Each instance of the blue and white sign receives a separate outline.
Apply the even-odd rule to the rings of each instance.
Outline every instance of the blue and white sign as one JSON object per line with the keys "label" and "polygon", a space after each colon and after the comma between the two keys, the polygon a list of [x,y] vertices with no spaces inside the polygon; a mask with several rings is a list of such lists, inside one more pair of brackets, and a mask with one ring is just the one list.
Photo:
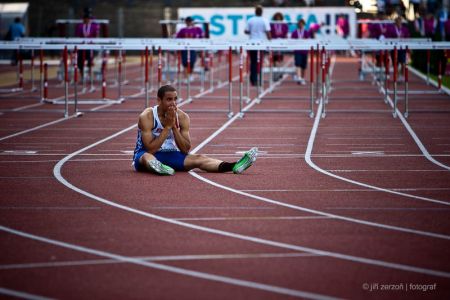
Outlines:
{"label": "blue and white sign", "polygon": [[[254,16],[254,7],[246,8],[178,8],[178,18],[185,18],[190,16],[196,20],[210,22],[210,39],[219,39],[224,38],[229,39],[246,37],[244,30],[248,19]],[[331,35],[336,35],[336,25],[338,17],[342,15],[349,21],[350,33],[350,37],[356,37],[356,14],[354,8],[342,7],[324,7],[316,8],[294,7],[289,7],[277,8],[263,8],[263,16],[270,21],[276,12],[282,13],[285,21],[292,22],[289,29],[291,31],[295,30],[297,21],[301,19],[305,20],[307,30],[312,23],[323,25],[318,34]]]}

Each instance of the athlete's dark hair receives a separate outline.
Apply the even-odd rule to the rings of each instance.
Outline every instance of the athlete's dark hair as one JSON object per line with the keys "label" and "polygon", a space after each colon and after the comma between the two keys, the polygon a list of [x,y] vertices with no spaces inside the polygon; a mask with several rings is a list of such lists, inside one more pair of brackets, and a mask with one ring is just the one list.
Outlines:
{"label": "athlete's dark hair", "polygon": [[175,92],[176,90],[173,86],[169,85],[165,85],[160,87],[157,93],[157,97],[162,100],[166,92]]}

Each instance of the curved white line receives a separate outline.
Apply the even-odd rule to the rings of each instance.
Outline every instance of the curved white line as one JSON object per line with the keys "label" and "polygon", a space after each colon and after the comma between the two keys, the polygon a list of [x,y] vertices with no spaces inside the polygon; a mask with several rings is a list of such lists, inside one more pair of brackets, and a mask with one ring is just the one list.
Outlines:
{"label": "curved white line", "polygon": [[[371,226],[391,230],[415,234],[430,237],[450,240],[450,236],[441,234],[417,230],[395,226],[372,222],[343,216],[310,209],[294,205],[288,204],[264,197],[259,196],[231,188],[212,181],[205,178],[191,170],[189,174],[207,183],[226,190],[261,201],[294,209],[345,221]],[[389,192],[405,196],[416,197],[412,195],[391,190],[383,189],[373,186],[351,180],[345,178],[326,171],[318,167],[312,162],[311,157],[312,148],[321,114],[322,110],[322,103],[320,103],[316,116],[309,140],[307,149],[305,155],[305,160],[314,168],[320,172],[330,176],[375,190]],[[232,122],[236,120],[237,116],[235,116],[231,119],[204,141],[191,151],[191,153],[196,153],[214,138],[228,127]],[[244,112],[250,109],[254,105],[254,101],[243,109]],[[448,205],[445,201],[444,203]]]}
{"label": "curved white line", "polygon": [[393,194],[410,198],[449,206],[450,202],[443,201],[434,199],[405,193],[393,190],[383,188],[367,184],[340,176],[327,171],[317,166],[311,159],[311,155],[315,138],[320,120],[320,116],[323,108],[322,103],[320,103],[317,112],[315,120],[308,143],[307,148],[305,154],[305,160],[311,167],[319,172],[334,178],[351,183],[352,184],[372,189],[379,191]]}
{"label": "curved white line", "polygon": [[[428,151],[421,141],[412,128],[406,120],[401,112],[397,107],[396,109],[396,113],[399,118],[409,133],[416,143],[420,150],[427,159],[434,164],[440,167],[450,171],[450,166],[448,166],[436,160]],[[389,103],[392,108],[394,107],[394,104],[390,96],[388,94],[387,99]],[[383,90],[385,94],[387,92],[385,88],[383,86]],[[378,86],[380,86],[379,84],[378,82]]]}
{"label": "curved white line", "polygon": [[[0,230],[26,238],[61,247],[73,250],[119,261],[156,269],[193,277],[235,285],[245,287],[286,295],[311,299],[338,299],[336,298],[314,293],[307,292],[296,290],[265,284],[223,276],[202,272],[176,267],[165,265],[158,263],[150,262],[140,259],[116,254],[64,242],[35,235],[20,231],[0,225]],[[42,298],[33,298],[36,299],[44,299]]]}

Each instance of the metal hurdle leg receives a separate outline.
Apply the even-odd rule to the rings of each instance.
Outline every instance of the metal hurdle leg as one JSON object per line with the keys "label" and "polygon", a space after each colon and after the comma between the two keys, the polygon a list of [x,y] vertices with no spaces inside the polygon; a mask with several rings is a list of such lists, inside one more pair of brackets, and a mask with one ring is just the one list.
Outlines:
{"label": "metal hurdle leg", "polygon": [[[409,113],[408,92],[408,71],[408,65],[409,64],[405,63],[405,71],[404,69],[405,75],[404,73],[405,81],[405,89],[404,94],[405,92],[405,97],[404,102],[405,100],[404,107],[404,117],[408,119]],[[408,56],[409,54],[409,50],[407,45],[406,50]]]}
{"label": "metal hurdle leg", "polygon": [[389,52],[387,49],[385,52],[385,58],[384,56],[385,62],[384,60],[385,68],[384,86],[385,95],[384,96],[384,101],[387,105],[388,101],[388,85],[389,67]]}
{"label": "metal hurdle leg", "polygon": [[24,83],[23,68],[23,60],[22,56],[19,50],[19,59],[18,63],[19,69],[19,89],[23,90]]}
{"label": "metal hurdle leg", "polygon": [[119,54],[118,61],[118,71],[117,75],[118,91],[118,100],[121,100],[122,98],[122,67],[123,55],[122,50],[119,50],[118,56]]}
{"label": "metal hurdle leg", "polygon": [[326,117],[326,108],[325,97],[326,89],[325,84],[326,86],[326,82],[325,75],[326,77],[325,71],[326,73],[325,66],[326,62],[325,55],[325,49],[323,46],[322,50],[321,57],[322,70],[321,68],[322,78],[322,83],[321,81],[322,87],[322,93],[320,101],[322,102],[323,108],[322,114],[321,117],[324,118]]}
{"label": "metal hurdle leg", "polygon": [[208,54],[209,56],[209,77],[210,81],[209,88],[212,92],[214,89],[214,81],[213,77],[214,71],[214,65],[213,60],[214,58],[212,50],[211,52],[210,50]]}
{"label": "metal hurdle leg", "polygon": [[272,94],[273,90],[272,88],[273,82],[273,64],[274,66],[273,52],[274,51],[270,50],[269,57],[269,66],[270,70],[269,74],[269,85],[270,91]]}
{"label": "metal hurdle leg", "polygon": [[260,100],[261,88],[261,64],[260,62],[261,58],[260,54],[260,50],[257,50],[257,103],[260,103],[261,99]]}
{"label": "metal hurdle leg", "polygon": [[149,64],[148,60],[149,52],[148,46],[146,46],[145,51],[145,74],[144,79],[145,85],[144,83],[145,95],[145,108],[148,108],[149,106],[149,95],[148,72]]}
{"label": "metal hurdle leg", "polygon": [[94,74],[93,70],[94,60],[94,54],[93,50],[90,50],[91,56],[90,54],[91,60],[91,62],[89,67],[90,79],[90,86],[91,84],[90,92],[95,91],[94,82]]}
{"label": "metal hurdle leg", "polygon": [[430,83],[430,50],[427,50],[427,71],[426,82],[428,86]]}
{"label": "metal hurdle leg", "polygon": [[317,44],[316,53],[316,79],[317,77],[316,86],[316,94],[315,92],[316,98],[316,104],[318,104],[320,100],[319,97],[320,91],[319,87],[320,75],[320,56],[321,58],[319,44]]}
{"label": "metal hurdle leg", "polygon": [[395,45],[394,50],[394,57],[393,62],[394,72],[393,77],[394,83],[393,81],[394,87],[394,102],[393,111],[392,113],[394,118],[398,117],[397,116],[397,112],[396,111],[398,98],[397,91],[397,80],[398,62],[398,55],[397,48]]}
{"label": "metal hurdle leg", "polygon": [[229,85],[229,107],[228,117],[230,118],[233,116],[232,105],[232,49],[230,46],[229,48],[228,62],[229,64],[229,79],[228,77]]}
{"label": "metal hurdle leg", "polygon": [[69,84],[68,73],[68,63],[67,65],[68,53],[67,46],[65,46],[63,54],[64,66],[64,81],[65,99],[65,110],[64,117],[67,118],[68,118],[69,114],[68,113],[68,88]]}
{"label": "metal hurdle leg", "polygon": [[200,92],[202,92],[204,91],[205,81],[205,73],[206,75],[205,68],[205,51],[203,50],[199,53],[201,53],[201,85]]}
{"label": "metal hurdle leg", "polygon": [[[154,49],[152,45],[152,48],[150,50],[150,61],[149,65],[150,71],[150,76],[149,80],[150,88],[151,92],[154,88],[153,87],[153,57]],[[148,71],[147,72],[148,74]]]}
{"label": "metal hurdle leg", "polygon": [[75,45],[74,52],[74,60],[72,63],[73,72],[74,86],[74,109],[75,115],[78,115],[78,92],[77,86],[78,82],[77,59],[77,48]]}
{"label": "metal hurdle leg", "polygon": [[250,66],[250,56],[248,51],[246,51],[246,91],[247,99],[246,103],[249,103],[250,101],[250,78],[249,74],[250,74],[249,70]]}
{"label": "metal hurdle leg", "polygon": [[40,96],[41,102],[44,98],[44,86],[43,65],[43,49],[40,49],[40,83]]}
{"label": "metal hurdle leg", "polygon": [[162,75],[162,51],[160,46],[158,49],[158,85],[157,85],[159,89],[161,87]]}
{"label": "metal hurdle leg", "polygon": [[240,118],[244,117],[243,116],[242,108],[243,104],[243,64],[244,56],[242,47],[241,45],[239,52],[239,110]]}
{"label": "metal hurdle leg", "polygon": [[188,46],[187,53],[187,71],[186,75],[187,85],[187,101],[192,101],[190,91],[191,93],[190,84],[190,79],[191,67],[190,54],[190,50]]}
{"label": "metal hurdle leg", "polygon": [[142,92],[146,93],[145,92],[146,86],[145,88],[146,83],[145,78],[145,50],[143,51],[141,51],[141,62],[140,64],[141,68],[141,72],[143,87]]}
{"label": "metal hurdle leg", "polygon": [[35,56],[34,53],[34,49],[32,49],[31,52],[31,68],[30,72],[31,72],[30,76],[31,78],[31,82],[32,86],[31,87],[31,91],[33,92],[37,90],[35,86],[34,73],[34,60]]}
{"label": "metal hurdle leg", "polygon": [[312,118],[314,117],[314,110],[313,112],[314,106],[313,108],[314,102],[314,55],[315,55],[314,51],[314,47],[311,47],[310,54],[310,111],[309,115],[311,119]]}
{"label": "metal hurdle leg", "polygon": [[181,100],[181,51],[179,50],[177,50],[177,85],[178,96]]}

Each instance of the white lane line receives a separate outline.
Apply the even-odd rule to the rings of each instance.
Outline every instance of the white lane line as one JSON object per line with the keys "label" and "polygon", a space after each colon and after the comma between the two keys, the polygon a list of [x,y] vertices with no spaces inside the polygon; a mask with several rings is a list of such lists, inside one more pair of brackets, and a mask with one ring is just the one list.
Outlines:
{"label": "white lane line", "polygon": [[49,178],[53,179],[55,177],[51,176],[0,176],[0,179],[51,179]]}
{"label": "white lane line", "polygon": [[45,103],[34,103],[36,104],[32,104],[19,107],[11,110],[13,112],[21,111],[22,110],[26,110],[24,109],[35,107],[41,106]]}
{"label": "white lane line", "polygon": [[326,139],[335,140],[399,140],[403,138],[398,137],[325,137]]}
{"label": "white lane line", "polygon": [[[280,159],[287,159],[300,157],[304,157],[304,154],[300,153],[263,153],[258,159],[264,159],[268,158],[273,159],[275,158]],[[34,153],[36,154],[28,153],[8,153],[0,152],[0,156],[65,156],[71,153]],[[357,155],[357,156],[349,154],[350,155],[336,154],[313,154],[312,157],[321,158],[351,158],[378,157],[373,155]],[[79,156],[125,156],[130,157],[129,151],[125,153],[93,153],[79,154]],[[238,157],[234,151],[233,153],[203,153],[206,155],[211,156]],[[394,154],[392,155],[386,154],[382,156],[385,158],[388,157],[404,158],[415,157],[423,157],[423,154],[415,155],[398,155]],[[433,156],[446,157],[450,157],[450,154],[441,154]],[[90,159],[93,160],[109,160],[107,159]]]}
{"label": "white lane line", "polygon": [[[271,258],[286,258],[317,257],[318,255],[307,253],[263,253],[259,254],[220,254],[198,255],[184,255],[162,256],[132,257],[145,261],[188,261],[207,260],[248,259]],[[38,268],[63,267],[93,265],[108,264],[119,264],[124,262],[111,259],[91,259],[89,260],[67,261],[41,262],[37,263],[11,264],[0,265],[0,270],[23,269]]]}
{"label": "white lane line", "polygon": [[[391,190],[392,189],[383,188],[353,180],[337,175],[323,169],[318,166],[312,161],[311,156],[312,151],[318,128],[323,107],[322,103],[320,103],[317,110],[316,116],[308,143],[305,155],[305,160],[311,167],[317,171],[326,175],[349,183],[360,186],[372,189],[383,192],[394,194],[400,196],[411,198],[417,200],[435,203],[445,205],[450,205],[450,202],[443,201],[430,198],[426,197],[418,196],[397,191]],[[446,240],[450,238],[449,236],[446,236]]]}
{"label": "white lane line", "polygon": [[[98,145],[114,138],[138,126],[135,124],[94,143],[76,151],[65,157],[56,164],[53,171],[55,178],[70,189],[96,201],[130,212],[153,219],[192,229],[256,243],[278,247],[292,250],[317,254],[358,263],[366,264],[400,270],[450,278],[450,273],[395,263],[343,254],[334,252],[294,245],[235,233],[197,225],[179,221],[153,214],[114,202],[90,193],[75,186],[69,182],[62,176],[61,171],[63,165],[73,157]],[[393,230],[427,236],[445,239],[450,239],[449,236],[404,228],[365,221],[326,213],[284,203],[242,192],[216,183],[206,179],[193,172],[189,172],[191,175],[220,188],[259,200],[270,203],[316,214],[336,218],[342,220]],[[253,100],[247,107],[247,109],[256,103]],[[222,126],[220,131],[226,129]],[[220,134],[216,132],[212,136]],[[210,136],[209,140],[213,139]],[[235,120],[237,114],[233,119]]]}
{"label": "white lane line", "polygon": [[246,206],[152,206],[154,207],[149,207],[150,209],[165,210],[271,210],[276,208],[270,207],[266,207]]}
{"label": "white lane line", "polygon": [[77,116],[73,115],[66,118],[62,118],[46,123],[32,128],[15,133],[7,136],[1,137],[0,136],[0,141],[1,141],[14,137],[22,135],[26,133],[27,133],[38,130],[39,129],[65,121],[76,117]]}
{"label": "white lane line", "polygon": [[[404,232],[424,236],[443,239],[450,240],[450,236],[436,233],[395,226],[358,219],[332,214],[317,210],[310,209],[303,207],[289,204],[264,197],[259,196],[244,192],[212,181],[190,170],[189,174],[211,185],[242,195],[265,202],[315,214],[350,222],[396,231]],[[317,170],[333,177],[371,189],[379,191],[387,192],[414,198],[422,198],[431,200],[431,202],[437,201],[446,205],[450,205],[450,203],[432,199],[412,195],[395,191],[379,188],[347,179],[331,173],[317,167],[311,160],[312,145],[314,140],[321,114],[322,110],[322,105],[320,103],[316,116],[309,141],[307,150],[305,154],[305,160]],[[232,118],[203,142],[190,152],[195,153],[215,137],[223,131],[236,119]],[[251,108],[253,101],[248,106],[243,109],[245,111]]]}
{"label": "white lane line", "polygon": [[327,171],[334,172],[447,172],[446,170],[438,169],[440,170],[424,169],[399,169],[395,170],[389,169],[376,169],[372,170],[368,169],[342,169],[340,170],[329,170]]}
{"label": "white lane line", "polygon": [[326,209],[335,210],[371,210],[375,211],[379,210],[383,210],[404,211],[446,211],[450,210],[450,208],[435,208],[431,207],[427,208],[423,208],[403,207],[326,207]]}
{"label": "white lane line", "polygon": [[300,220],[321,219],[327,219],[330,217],[318,216],[269,216],[267,217],[215,217],[193,218],[174,218],[174,220],[185,221],[224,221],[245,220]]}
{"label": "white lane line", "polygon": [[0,287],[0,294],[8,296],[20,298],[24,299],[35,300],[50,300],[54,298],[49,298],[32,294],[20,291]]}
{"label": "white lane line", "polygon": [[60,206],[52,207],[36,207],[30,206],[26,207],[14,206],[2,206],[4,207],[0,207],[0,210],[98,210],[102,208],[98,207],[63,207],[65,206],[58,207]]}
{"label": "white lane line", "polygon": [[[324,144],[327,146],[366,146],[370,147],[375,146],[403,146],[406,144],[399,143],[401,144],[389,143],[378,143],[370,144],[352,143],[333,143],[329,144]],[[334,126],[333,128],[335,128]]]}
{"label": "white lane line", "polygon": [[390,225],[363,220],[329,213],[322,211],[307,208],[278,201],[248,193],[225,186],[217,183],[205,178],[194,172],[190,171],[191,175],[207,183],[222,189],[226,190],[245,196],[258,200],[293,209],[319,215],[328,217],[343,221],[346,221],[369,226],[408,233],[424,236],[443,239],[450,240],[450,236],[442,234],[418,230]]}
{"label": "white lane line", "polygon": [[[379,192],[379,191],[371,189],[246,189],[240,191],[247,192]],[[392,190],[399,191],[445,191],[450,190],[450,188],[392,188]]]}
{"label": "white lane line", "polygon": [[299,297],[303,297],[309,299],[336,299],[324,295],[289,289],[281,287],[228,277],[201,272],[187,269],[150,262],[109,252],[94,249],[77,245],[43,237],[20,231],[0,225],[0,230],[26,238],[57,246],[60,247],[94,255],[111,259],[118,261],[129,263],[174,273],[212,281],[261,290],[269,292]]}
{"label": "white lane line", "polygon": [[[450,170],[450,166],[444,164],[436,160],[428,151],[414,131],[404,117],[401,111],[396,107],[395,110],[398,117],[411,136],[412,137],[423,154],[429,161],[436,165],[437,165],[442,168],[448,170]],[[394,107],[394,104],[390,96],[388,94],[387,99],[389,103],[392,108]],[[383,89],[386,94],[386,91],[383,87]]]}

